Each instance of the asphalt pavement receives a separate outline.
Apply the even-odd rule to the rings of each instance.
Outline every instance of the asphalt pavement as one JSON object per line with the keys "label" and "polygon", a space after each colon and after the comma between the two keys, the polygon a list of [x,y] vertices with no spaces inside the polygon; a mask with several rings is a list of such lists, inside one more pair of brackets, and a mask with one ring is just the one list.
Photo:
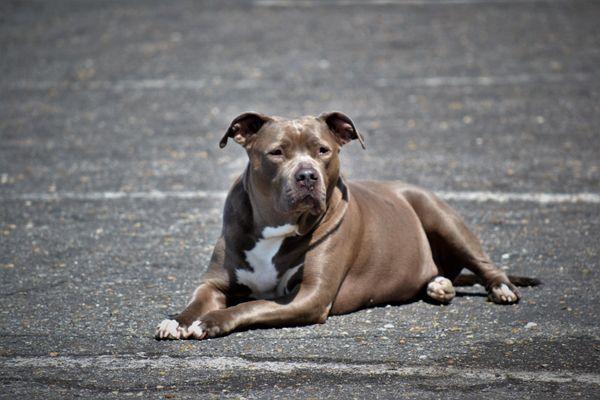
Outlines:
{"label": "asphalt pavement", "polygon": [[[17,1],[0,4],[0,398],[342,398],[495,399],[600,398],[599,267],[600,263],[600,3],[591,1],[482,0],[336,1],[127,1]],[[219,150],[218,142],[232,118],[247,110],[291,117],[338,109],[351,116],[366,139],[367,151],[354,143],[343,148],[343,169],[349,178],[400,179],[434,190],[456,207],[483,241],[493,260],[510,274],[540,277],[543,286],[522,289],[523,301],[510,307],[488,303],[482,287],[462,288],[449,307],[422,302],[373,308],[330,318],[324,325],[278,329],[254,329],[207,341],[154,341],[154,328],[161,319],[182,310],[205,268],[220,229],[224,193],[245,164],[245,154],[235,143]]]}

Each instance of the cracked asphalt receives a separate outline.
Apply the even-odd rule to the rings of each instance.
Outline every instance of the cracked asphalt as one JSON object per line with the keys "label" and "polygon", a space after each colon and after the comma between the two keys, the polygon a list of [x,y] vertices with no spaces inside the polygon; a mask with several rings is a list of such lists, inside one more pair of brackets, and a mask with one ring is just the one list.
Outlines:
{"label": "cracked asphalt", "polygon": [[[594,1],[480,0],[448,1],[334,1],[120,2],[62,1],[7,1],[0,4],[0,398],[342,398],[497,399],[598,398],[600,394],[599,263],[600,257],[600,72],[600,4]],[[181,311],[205,268],[220,229],[223,194],[245,164],[244,152],[234,144],[219,150],[218,141],[233,118],[248,109],[290,117],[338,109],[351,116],[366,138],[367,151],[353,144],[343,149],[343,169],[350,178],[402,179],[446,194],[483,241],[493,260],[511,274],[541,278],[543,286],[522,289],[523,300],[515,306],[497,306],[487,301],[482,287],[461,288],[449,307],[424,302],[378,307],[328,319],[327,324],[295,328],[250,330],[207,341],[166,342],[153,340],[154,326],[167,315]],[[509,195],[514,193],[532,195],[525,200]]]}

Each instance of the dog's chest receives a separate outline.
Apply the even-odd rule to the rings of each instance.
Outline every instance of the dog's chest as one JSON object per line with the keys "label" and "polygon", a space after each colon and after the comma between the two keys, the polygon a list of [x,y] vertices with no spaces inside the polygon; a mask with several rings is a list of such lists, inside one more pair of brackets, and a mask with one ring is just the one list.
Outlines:
{"label": "dog's chest", "polygon": [[298,226],[288,224],[275,228],[271,227],[267,227],[262,231],[262,236],[250,250],[245,251],[246,261],[253,270],[243,269],[236,269],[237,282],[250,288],[253,298],[270,299],[282,296],[286,293],[287,284],[291,277],[295,275],[301,265],[291,268],[280,274],[272,260],[278,252],[282,244],[286,237],[294,235]]}

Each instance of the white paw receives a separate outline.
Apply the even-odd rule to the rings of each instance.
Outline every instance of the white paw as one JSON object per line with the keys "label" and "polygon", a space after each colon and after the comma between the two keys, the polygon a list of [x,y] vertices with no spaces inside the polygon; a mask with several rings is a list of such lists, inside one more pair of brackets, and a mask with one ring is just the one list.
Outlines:
{"label": "white paw", "polygon": [[199,339],[203,338],[206,332],[202,329],[200,321],[195,321],[189,326],[181,326],[176,320],[164,319],[157,327],[155,335],[155,339],[169,339],[174,340],[194,338]]}
{"label": "white paw", "polygon": [[490,289],[489,296],[492,301],[499,304],[509,304],[517,302],[519,300],[519,296],[515,288],[511,289],[507,284],[503,283],[502,284],[495,286]]}
{"label": "white paw", "polygon": [[449,303],[455,296],[455,290],[450,280],[442,276],[438,276],[429,283],[427,287],[427,295],[431,298],[441,303]]}

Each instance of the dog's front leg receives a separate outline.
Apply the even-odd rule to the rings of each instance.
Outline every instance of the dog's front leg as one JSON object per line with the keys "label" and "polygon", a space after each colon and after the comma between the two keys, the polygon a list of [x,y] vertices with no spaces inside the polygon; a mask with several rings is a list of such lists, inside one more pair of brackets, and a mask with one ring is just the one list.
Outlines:
{"label": "dog's front leg", "polygon": [[329,314],[345,273],[339,258],[334,260],[326,251],[320,252],[305,256],[302,280],[295,291],[286,296],[272,300],[255,300],[242,303],[227,308],[211,311],[199,319],[199,327],[203,333],[201,339],[225,335],[234,330],[254,326],[270,327],[293,326],[325,322]]}
{"label": "dog's front leg", "polygon": [[329,314],[334,299],[335,293],[326,293],[321,285],[313,285],[302,283],[296,294],[278,299],[270,300],[254,300],[223,309],[212,311],[200,318],[199,327],[203,333],[201,339],[225,335],[236,329],[253,326],[266,326],[270,327],[291,326],[325,322]]}
{"label": "dog's front leg", "polygon": [[220,238],[215,247],[209,268],[201,283],[194,292],[190,301],[186,307],[182,312],[172,319],[165,319],[157,326],[155,334],[155,339],[178,339],[201,338],[204,334],[199,327],[199,318],[212,311],[221,309],[226,307],[227,301],[226,292],[229,287],[229,278],[223,266],[225,257],[224,242],[223,238]]}

